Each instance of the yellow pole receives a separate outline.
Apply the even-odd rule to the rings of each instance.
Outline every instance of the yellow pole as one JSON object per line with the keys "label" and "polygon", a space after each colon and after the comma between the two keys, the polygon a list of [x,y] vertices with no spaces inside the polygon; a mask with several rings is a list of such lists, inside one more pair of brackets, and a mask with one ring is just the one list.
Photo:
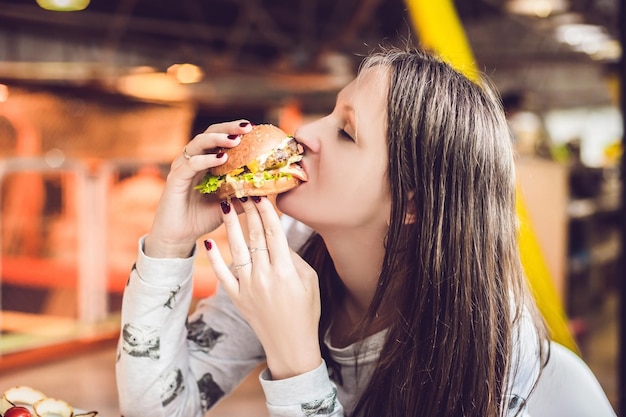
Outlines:
{"label": "yellow pole", "polygon": [[550,331],[551,338],[575,352],[580,354],[579,350],[568,326],[568,321],[562,301],[555,286],[543,254],[532,226],[531,221],[519,189],[517,195],[517,212],[520,224],[519,243],[521,260],[533,295]]}
{"label": "yellow pole", "polygon": [[[452,0],[405,0],[415,30],[423,48],[432,51],[476,82],[480,81],[475,59],[461,23],[456,13]],[[519,243],[522,263],[532,291],[539,309],[544,317],[550,330],[552,339],[576,352],[580,352],[571,334],[562,301],[557,292],[548,267],[529,218],[525,204],[519,191],[517,195],[517,212],[520,222],[520,228]]]}
{"label": "yellow pole", "polygon": [[443,59],[465,74],[469,78],[475,81],[479,81],[479,74],[476,67],[476,62],[461,23],[456,13],[454,6],[450,0],[405,0],[415,30],[423,47],[434,52]]}

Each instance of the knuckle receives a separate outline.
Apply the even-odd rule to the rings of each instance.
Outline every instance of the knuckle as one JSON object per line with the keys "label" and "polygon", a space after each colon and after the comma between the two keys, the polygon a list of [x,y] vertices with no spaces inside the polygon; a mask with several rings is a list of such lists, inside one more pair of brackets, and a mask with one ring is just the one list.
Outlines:
{"label": "knuckle", "polygon": [[265,233],[266,237],[273,238],[279,236],[280,233],[282,229],[272,224],[273,225],[268,225],[265,229]]}
{"label": "knuckle", "polygon": [[255,213],[256,212],[256,208],[248,202],[243,204],[242,205],[244,209],[244,211],[247,215],[251,215]]}
{"label": "knuckle", "polygon": [[223,221],[226,228],[229,228],[236,227],[238,223],[238,220],[236,216],[223,216]]}
{"label": "knuckle", "polygon": [[257,241],[262,240],[265,236],[264,237],[264,232],[260,229],[255,228],[251,228],[249,232],[250,240],[253,241]]}
{"label": "knuckle", "polygon": [[231,248],[231,251],[234,258],[237,257],[239,257],[245,254],[247,254],[248,250],[249,249],[245,248],[239,246],[235,246]]}

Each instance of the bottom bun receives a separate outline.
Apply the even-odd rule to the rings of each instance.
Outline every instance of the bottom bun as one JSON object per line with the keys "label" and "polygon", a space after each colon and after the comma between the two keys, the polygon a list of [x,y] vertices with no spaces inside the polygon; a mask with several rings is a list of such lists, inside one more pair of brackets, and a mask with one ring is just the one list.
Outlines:
{"label": "bottom bun", "polygon": [[235,184],[231,183],[224,183],[216,192],[218,198],[224,200],[236,197],[237,198],[252,196],[264,196],[278,194],[288,191],[300,185],[301,180],[293,176],[289,177],[282,177],[276,180],[266,180],[262,186],[258,187],[248,182],[241,181]]}

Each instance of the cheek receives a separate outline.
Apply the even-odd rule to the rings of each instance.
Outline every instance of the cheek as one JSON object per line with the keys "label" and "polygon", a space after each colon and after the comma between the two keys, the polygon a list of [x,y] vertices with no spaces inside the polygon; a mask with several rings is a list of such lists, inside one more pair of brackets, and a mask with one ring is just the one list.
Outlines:
{"label": "cheek", "polygon": [[384,212],[389,205],[390,197],[389,191],[386,185],[386,179],[381,176],[364,176],[355,178],[351,183],[348,198],[352,201],[353,207],[358,207],[356,211],[364,211],[371,214],[373,217],[377,217],[377,212]]}
{"label": "cheek", "polygon": [[388,216],[391,198],[386,173],[386,168],[377,161],[373,161],[368,165],[369,169],[362,168],[359,172],[350,176],[350,180],[344,183],[345,203],[352,210],[362,216],[361,220],[365,221],[369,220],[376,221],[382,217],[386,223]]}
{"label": "cheek", "polygon": [[[338,158],[338,152],[332,152],[333,157],[320,158],[315,165],[312,160],[309,164],[310,181],[295,189],[277,197],[277,206],[280,211],[305,223],[317,226],[332,224],[350,226],[373,223],[387,222],[390,204],[390,198],[387,183],[384,159],[359,157],[360,163],[355,163],[356,156],[350,154],[345,158]],[[338,163],[350,159],[353,163]]]}
{"label": "cheek", "polygon": [[374,223],[386,224],[389,215],[390,199],[388,188],[382,176],[362,175],[336,170],[321,172],[309,183],[277,198],[277,207],[283,212],[308,224],[317,226],[335,224],[335,225],[354,226]]}

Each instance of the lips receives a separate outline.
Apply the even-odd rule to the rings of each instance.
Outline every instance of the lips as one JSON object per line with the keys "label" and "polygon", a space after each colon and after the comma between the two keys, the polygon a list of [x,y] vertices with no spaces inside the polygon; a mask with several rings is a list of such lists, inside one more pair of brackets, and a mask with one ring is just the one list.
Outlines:
{"label": "lips", "polygon": [[302,172],[304,175],[304,179],[302,179],[303,183],[308,181],[309,179],[309,177],[305,162],[304,157],[296,164],[300,167],[300,168]]}

